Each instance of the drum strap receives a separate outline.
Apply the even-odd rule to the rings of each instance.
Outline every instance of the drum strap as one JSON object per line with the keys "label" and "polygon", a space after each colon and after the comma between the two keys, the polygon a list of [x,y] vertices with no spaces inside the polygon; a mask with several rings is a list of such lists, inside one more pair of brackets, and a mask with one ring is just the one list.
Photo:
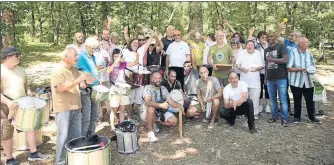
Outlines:
{"label": "drum strap", "polygon": [[163,99],[163,102],[167,101],[163,98],[161,87],[160,88],[160,96],[162,101]]}

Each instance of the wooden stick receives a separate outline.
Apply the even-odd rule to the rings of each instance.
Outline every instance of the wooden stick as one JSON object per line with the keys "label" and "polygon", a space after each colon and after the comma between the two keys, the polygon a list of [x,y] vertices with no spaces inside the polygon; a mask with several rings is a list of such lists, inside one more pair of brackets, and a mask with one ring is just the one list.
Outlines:
{"label": "wooden stick", "polygon": [[183,128],[182,123],[183,125],[182,116],[182,112],[183,114],[182,109],[182,108],[179,107],[179,134],[180,138],[182,138],[183,132]]}

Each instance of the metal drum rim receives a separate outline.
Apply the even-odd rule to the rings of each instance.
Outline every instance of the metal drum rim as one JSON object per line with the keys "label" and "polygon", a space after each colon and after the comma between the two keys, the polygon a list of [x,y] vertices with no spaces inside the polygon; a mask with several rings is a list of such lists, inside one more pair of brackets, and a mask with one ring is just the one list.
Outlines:
{"label": "metal drum rim", "polygon": [[96,150],[82,151],[74,151],[68,148],[67,145],[69,143],[75,140],[79,139],[83,137],[86,137],[84,136],[80,136],[82,137],[75,138],[69,141],[65,144],[65,149],[66,147],[67,152],[74,153],[82,153],[86,154],[97,151],[107,149],[105,148],[109,147],[110,143],[110,140],[107,138],[102,136],[98,136],[99,138],[102,137],[107,139],[108,140],[108,144],[101,148],[95,149]]}

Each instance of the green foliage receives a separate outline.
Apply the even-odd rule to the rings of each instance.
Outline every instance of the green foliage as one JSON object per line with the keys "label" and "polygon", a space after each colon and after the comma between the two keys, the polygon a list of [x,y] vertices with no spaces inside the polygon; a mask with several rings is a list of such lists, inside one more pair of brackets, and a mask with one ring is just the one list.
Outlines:
{"label": "green foliage", "polygon": [[[256,33],[263,30],[275,30],[278,22],[282,21],[285,16],[289,20],[287,24],[287,34],[289,30],[298,29],[309,38],[315,47],[320,41],[329,40],[333,40],[334,2],[191,2],[194,3],[202,3],[202,5],[197,4],[190,6],[190,2],[87,2],[63,2],[56,1],[52,2],[1,2],[2,10],[14,12],[15,22],[15,28],[12,24],[0,23],[1,30],[1,34],[5,33],[15,37],[15,45],[23,45],[25,40],[24,36],[30,36],[43,42],[48,42],[56,44],[68,44],[72,42],[72,38],[75,32],[79,31],[83,31],[86,36],[95,35],[96,31],[100,37],[105,18],[109,15],[112,17],[111,29],[122,36],[124,26],[129,27],[131,37],[135,36],[135,32],[141,30],[136,26],[140,23],[164,33],[167,25],[172,24],[184,34],[194,27],[188,26],[201,26],[202,32],[206,34],[214,32],[218,23],[222,23],[223,19],[227,19],[234,29],[242,33],[246,37],[248,34],[248,29],[252,26],[256,27]],[[202,25],[190,23],[192,17],[203,21]]]}

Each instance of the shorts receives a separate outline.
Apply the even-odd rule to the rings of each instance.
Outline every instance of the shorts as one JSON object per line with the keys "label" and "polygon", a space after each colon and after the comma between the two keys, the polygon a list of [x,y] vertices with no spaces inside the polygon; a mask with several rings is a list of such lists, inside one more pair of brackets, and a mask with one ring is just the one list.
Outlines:
{"label": "shorts", "polygon": [[[143,104],[142,103],[140,110],[140,117],[142,121],[146,122],[146,113],[147,115],[146,110],[146,106]],[[173,108],[171,107],[170,106],[168,111],[164,113],[165,121],[169,120],[167,119],[173,116],[175,116],[176,113],[170,112],[171,111],[178,112]],[[159,121],[158,117],[156,120]]]}
{"label": "shorts", "polygon": [[129,96],[127,96],[116,94],[110,94],[109,98],[110,102],[110,107],[115,108],[120,106],[121,105],[128,105],[130,104],[129,100]]}
{"label": "shorts", "polygon": [[8,119],[1,119],[1,141],[8,140],[13,138],[14,128],[10,123]]}

